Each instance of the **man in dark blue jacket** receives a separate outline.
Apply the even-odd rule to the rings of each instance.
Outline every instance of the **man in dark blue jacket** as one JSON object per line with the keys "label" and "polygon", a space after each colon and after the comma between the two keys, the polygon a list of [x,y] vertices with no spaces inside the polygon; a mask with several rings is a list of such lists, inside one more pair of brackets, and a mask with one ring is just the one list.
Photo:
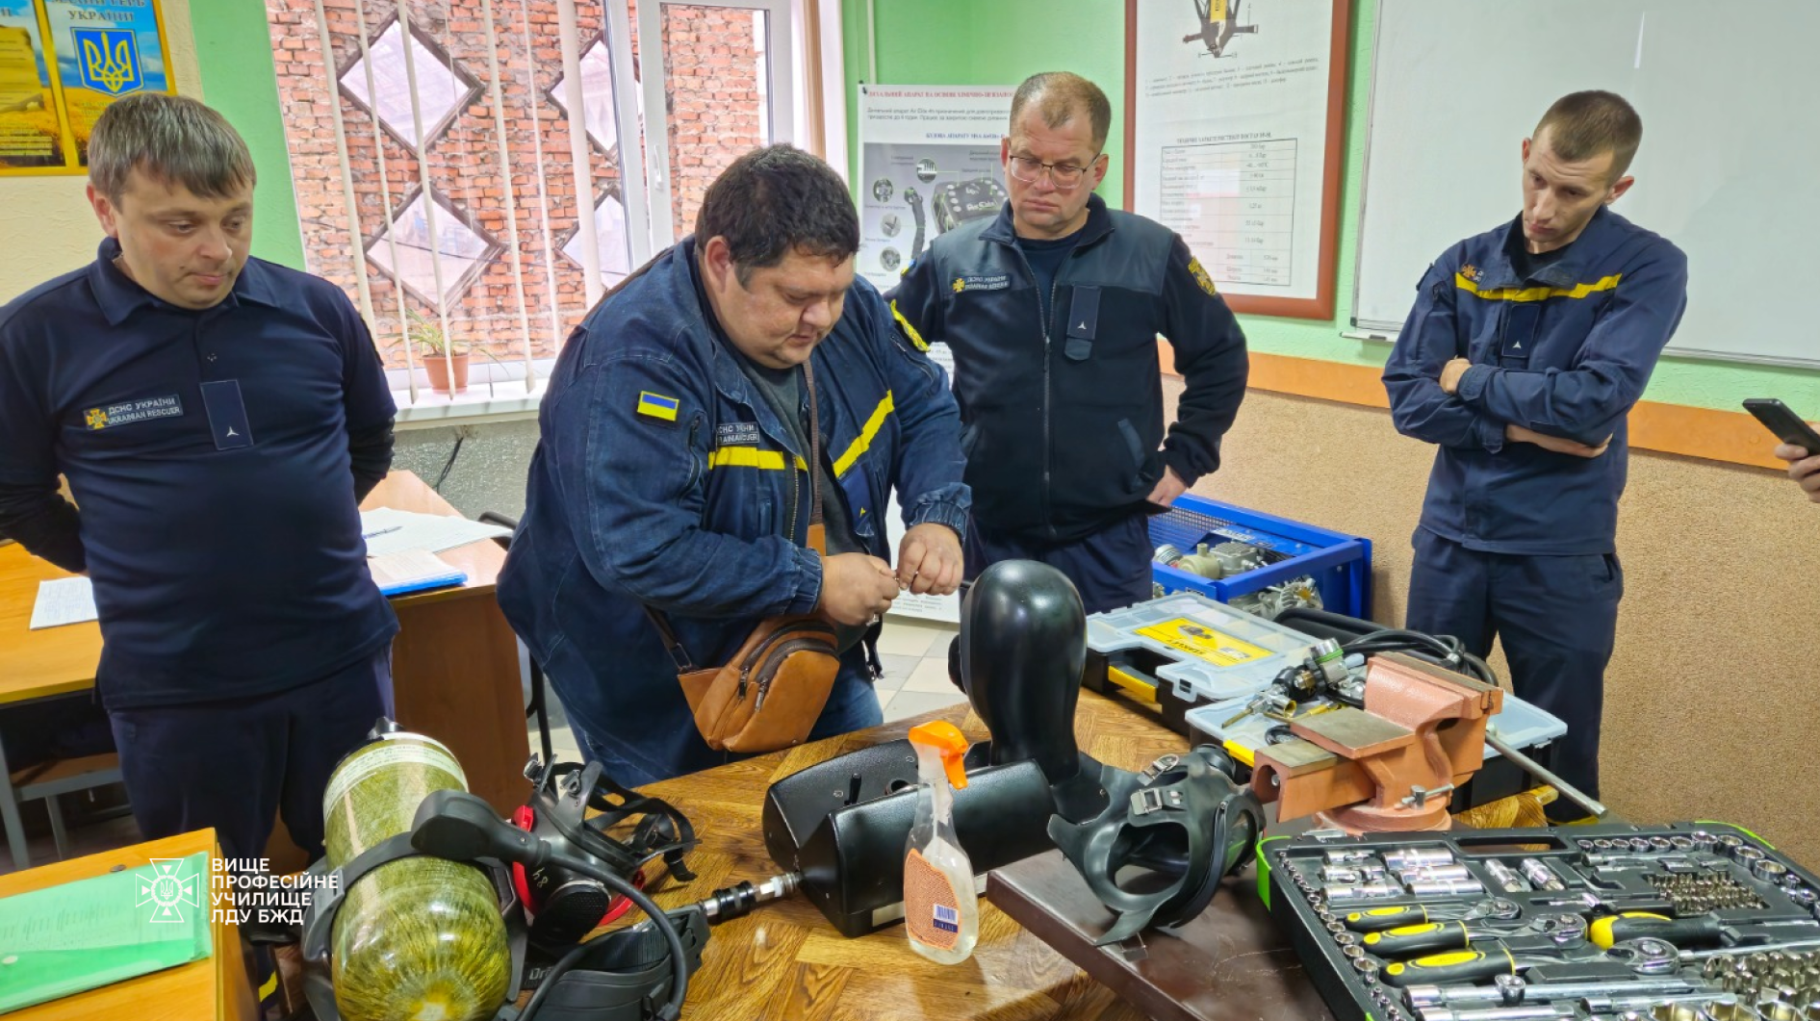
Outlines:
{"label": "man in dark blue jacket", "polygon": [[[962,581],[961,532],[968,511],[956,412],[942,369],[899,337],[878,292],[853,274],[859,221],[843,182],[823,161],[782,144],[743,155],[708,188],[694,234],[654,259],[604,298],[566,342],[540,411],[541,438],[530,468],[526,515],[499,581],[505,614],[549,674],[585,751],[622,784],[643,784],[727,762],[702,740],[677,680],[677,668],[645,608],[663,613],[695,665],[723,664],[763,617],[817,612],[837,625],[842,671],[811,737],[823,737],[881,723],[871,629],[899,592],[947,594]],[[894,489],[908,525],[894,568],[881,516]],[[820,489],[828,554],[807,548],[812,495]],[[819,429],[820,463],[810,466],[812,429]]]}
{"label": "man in dark blue jacket", "polygon": [[[1093,192],[1106,173],[1111,106],[1099,88],[1074,74],[1052,73],[1032,76],[1016,90],[1001,152],[1010,197],[999,217],[968,223],[938,237],[890,295],[900,327],[918,347],[944,343],[952,350],[974,512],[967,538],[967,564],[973,574],[1003,559],[1034,559],[1056,566],[1075,583],[1090,614],[1150,598],[1152,549],[1146,520],[1220,465],[1220,444],[1243,398],[1249,368],[1243,335],[1208,274],[1174,232],[1143,217],[1109,209]],[[1175,422],[1165,435],[1158,334],[1170,340],[1185,384]]]}
{"label": "man in dark blue jacket", "polygon": [[[90,575],[103,641],[95,687],[111,721],[132,809],[147,839],[214,827],[227,857],[259,859],[279,812],[300,848],[322,853],[323,795],[331,770],[390,706],[390,645],[398,623],[367,568],[357,504],[390,466],[394,406],[372,338],[345,294],[329,282],[248,256],[256,171],[244,142],[220,115],[189,98],[143,93],[115,102],[97,121],[89,143],[90,201],[106,234],[94,263],[29,290],[0,309],[0,533],[63,569]],[[58,475],[66,477],[77,506],[59,496]]]}
{"label": "man in dark blue jacket", "polygon": [[[1398,431],[1439,446],[1417,533],[1406,624],[1415,630],[1456,636],[1481,657],[1501,638],[1517,694],[1565,720],[1570,730],[1554,751],[1553,766],[1565,779],[1596,797],[1604,670],[1612,653],[1623,578],[1615,551],[1617,510],[1628,467],[1626,414],[1639,398],[1686,305],[1687,260],[1675,246],[1607,209],[1634,183],[1625,172],[1641,140],[1641,121],[1627,102],[1608,92],[1581,92],[1557,100],[1522,146],[1524,209],[1514,221],[1449,248],[1427,272],[1383,375]],[[1564,801],[1550,813],[1582,814]]]}

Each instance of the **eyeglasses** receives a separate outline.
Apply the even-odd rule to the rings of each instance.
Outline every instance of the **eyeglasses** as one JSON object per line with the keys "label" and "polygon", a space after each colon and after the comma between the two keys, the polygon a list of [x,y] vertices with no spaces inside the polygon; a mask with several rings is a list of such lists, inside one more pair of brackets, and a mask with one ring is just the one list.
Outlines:
{"label": "eyeglasses", "polygon": [[1080,185],[1089,166],[1099,158],[1098,153],[1088,161],[1087,167],[1070,163],[1056,164],[1045,163],[1035,159],[1019,156],[1009,156],[1009,172],[1014,178],[1027,183],[1034,183],[1042,178],[1044,171],[1048,172],[1055,187],[1059,190],[1070,190]]}

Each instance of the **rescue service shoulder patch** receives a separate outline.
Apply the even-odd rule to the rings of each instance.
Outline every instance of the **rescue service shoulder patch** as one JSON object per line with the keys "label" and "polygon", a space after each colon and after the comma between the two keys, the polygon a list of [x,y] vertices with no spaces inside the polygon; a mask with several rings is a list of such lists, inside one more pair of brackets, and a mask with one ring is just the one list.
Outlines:
{"label": "rescue service shoulder patch", "polygon": [[1461,276],[1470,281],[1477,281],[1480,274],[1479,268],[1467,263],[1459,272]]}
{"label": "rescue service shoulder patch", "polygon": [[1191,257],[1187,268],[1201,289],[1210,296],[1217,296],[1218,292],[1213,281],[1197,258]]}
{"label": "rescue service shoulder patch", "polygon": [[179,417],[184,414],[180,398],[176,395],[136,399],[84,410],[84,425],[89,431],[94,431],[157,419]]}
{"label": "rescue service shoulder patch", "polygon": [[640,414],[671,422],[675,422],[680,404],[678,398],[656,394],[648,391],[641,391],[636,410]]}

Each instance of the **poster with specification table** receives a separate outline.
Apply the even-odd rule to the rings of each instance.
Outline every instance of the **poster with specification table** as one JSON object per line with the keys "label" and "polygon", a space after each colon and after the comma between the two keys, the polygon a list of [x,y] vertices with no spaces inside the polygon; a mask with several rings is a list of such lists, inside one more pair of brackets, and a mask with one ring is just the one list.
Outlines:
{"label": "poster with specification table", "polygon": [[1311,317],[1331,317],[1348,8],[1345,0],[1176,0],[1164,3],[1131,1],[1128,14],[1127,134],[1131,165],[1127,172],[1130,207],[1178,232],[1233,307],[1242,312]]}

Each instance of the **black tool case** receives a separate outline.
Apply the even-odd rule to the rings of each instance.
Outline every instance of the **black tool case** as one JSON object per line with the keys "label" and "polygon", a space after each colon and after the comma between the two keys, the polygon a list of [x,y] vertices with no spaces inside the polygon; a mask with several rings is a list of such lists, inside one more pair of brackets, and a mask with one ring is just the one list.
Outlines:
{"label": "black tool case", "polygon": [[[1652,1017],[1651,1010],[1724,998],[1769,1008],[1754,1017],[1820,1018],[1820,879],[1747,830],[1725,823],[1693,822],[1661,826],[1604,825],[1347,836],[1336,831],[1264,839],[1260,845],[1260,889],[1337,1021],[1456,1021],[1458,1014],[1501,1008],[1559,1006],[1595,1018]],[[1396,935],[1406,945],[1385,950],[1391,929],[1368,941],[1373,928],[1442,918],[1448,939],[1468,940],[1453,918],[1471,911],[1505,916],[1464,919],[1470,949],[1437,959],[1446,949],[1409,954],[1407,941],[1444,938],[1430,929]],[[1484,974],[1462,979],[1463,971],[1492,968],[1518,977],[1519,982]],[[1508,889],[1497,865],[1513,871],[1529,889]],[[1397,919],[1388,913],[1399,908],[1416,917]],[[1786,949],[1783,944],[1804,940],[1813,945]],[[1625,918],[1639,911],[1657,918]],[[1589,982],[1592,990],[1565,988]]]}

